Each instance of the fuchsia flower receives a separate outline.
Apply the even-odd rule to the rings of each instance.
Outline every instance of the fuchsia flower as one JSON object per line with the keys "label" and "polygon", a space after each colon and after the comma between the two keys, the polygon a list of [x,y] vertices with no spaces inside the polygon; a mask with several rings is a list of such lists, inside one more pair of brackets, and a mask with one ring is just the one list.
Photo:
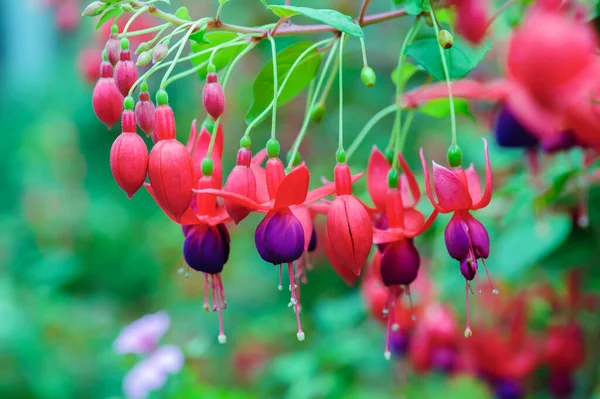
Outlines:
{"label": "fuchsia flower", "polygon": [[381,280],[388,290],[388,297],[386,307],[389,313],[387,327],[385,356],[390,359],[390,338],[392,334],[392,326],[396,323],[395,318],[398,297],[405,291],[410,299],[410,285],[416,280],[420,266],[420,255],[414,244],[412,239],[421,234],[430,227],[438,214],[435,210],[426,221],[423,215],[415,209],[420,197],[420,190],[415,177],[402,155],[397,154],[404,173],[398,178],[397,187],[389,187],[388,174],[392,166],[385,156],[375,146],[371,153],[367,169],[368,189],[371,197],[381,215],[378,226],[374,228],[374,243],[379,245],[381,252],[380,270]]}
{"label": "fuchsia flower", "polygon": [[[481,260],[489,279],[485,260],[489,255],[489,236],[484,226],[470,214],[470,211],[484,208],[489,204],[492,194],[492,176],[489,158],[487,141],[483,138],[486,166],[485,191],[481,192],[481,182],[472,164],[465,170],[461,167],[447,168],[433,162],[434,189],[433,191],[431,187],[428,169],[422,148],[420,152],[423,167],[426,186],[428,196],[436,211],[442,213],[453,213],[452,218],[446,228],[445,233],[445,241],[449,255],[460,262],[460,270],[466,281],[467,327],[465,331],[466,336],[471,336],[468,295],[470,286],[468,282],[475,278],[478,268],[477,260]],[[437,196],[437,203],[434,197],[434,191]]]}
{"label": "fuchsia flower", "polygon": [[456,28],[457,32],[467,39],[470,43],[478,44],[482,42],[489,26],[489,0],[451,0],[450,3],[456,5],[456,15],[457,19],[456,24]]}
{"label": "fuchsia flower", "polygon": [[335,191],[335,187],[332,183],[315,190],[308,191],[310,173],[304,163],[292,170],[286,175],[283,164],[279,158],[270,158],[266,164],[266,184],[269,195],[269,201],[260,203],[240,194],[223,190],[211,189],[193,190],[200,194],[211,194],[236,203],[241,206],[256,212],[267,214],[257,227],[255,233],[255,244],[262,259],[275,265],[288,264],[288,271],[290,283],[291,297],[290,301],[296,312],[296,316],[298,329],[297,336],[299,340],[304,340],[305,335],[302,330],[299,315],[299,303],[296,293],[294,278],[293,263],[302,256],[305,246],[305,234],[303,225],[291,209],[295,207],[306,205],[331,194]]}

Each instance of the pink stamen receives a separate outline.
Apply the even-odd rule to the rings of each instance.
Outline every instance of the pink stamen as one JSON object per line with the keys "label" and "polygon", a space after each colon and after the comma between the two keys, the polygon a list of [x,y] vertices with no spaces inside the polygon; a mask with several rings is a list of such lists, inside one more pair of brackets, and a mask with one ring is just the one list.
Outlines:
{"label": "pink stamen", "polygon": [[470,327],[470,315],[469,296],[470,286],[468,282],[469,281],[465,281],[466,304],[466,328],[464,334],[466,338],[468,338],[472,336],[472,331]]}
{"label": "pink stamen", "polygon": [[283,273],[282,266],[280,263],[279,268],[279,281],[278,290],[280,290],[280,292],[283,288],[282,283],[282,279]]}
{"label": "pink stamen", "polygon": [[211,281],[212,295],[212,310],[213,312],[217,310],[219,308],[218,303],[215,280],[215,276],[213,275],[212,274],[210,281]]}
{"label": "pink stamen", "polygon": [[390,339],[395,317],[395,300],[397,295],[395,286],[391,286],[388,290],[388,295],[386,308],[388,308],[388,317],[386,331],[386,336],[384,357],[388,360],[392,359],[391,358],[390,343]]}
{"label": "pink stamen", "polygon": [[481,260],[485,270],[489,283],[492,288],[492,290],[493,294],[498,295],[499,293],[498,289],[496,288],[495,287],[493,283],[489,273],[484,259],[482,257]]}
{"label": "pink stamen", "polygon": [[299,302],[296,296],[296,293],[294,277],[293,263],[289,261],[288,266],[288,271],[290,283],[291,296],[291,300],[293,307],[294,305],[294,310],[296,314],[297,327],[298,327],[297,337],[299,341],[303,341],[305,339],[305,335],[302,330],[299,312]]}
{"label": "pink stamen", "polygon": [[216,276],[218,281],[221,297],[222,301],[222,305],[223,309],[226,309],[227,308],[227,304],[226,299],[224,287],[220,273]]}
{"label": "pink stamen", "polygon": [[409,285],[406,288],[406,293],[408,297],[409,302],[409,306],[411,314],[411,319],[415,322],[417,318],[414,312],[412,297],[412,296]]}

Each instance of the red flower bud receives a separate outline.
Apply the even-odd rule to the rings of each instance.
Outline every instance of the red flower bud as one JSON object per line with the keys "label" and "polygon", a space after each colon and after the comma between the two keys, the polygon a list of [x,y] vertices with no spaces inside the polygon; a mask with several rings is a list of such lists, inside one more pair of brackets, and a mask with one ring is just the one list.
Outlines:
{"label": "red flower bud", "polygon": [[114,75],[116,84],[119,90],[123,96],[127,96],[131,88],[138,78],[138,72],[135,63],[131,59],[131,54],[129,50],[122,50],[120,54],[120,61],[116,64],[115,69]]}
{"label": "red flower bud", "polygon": [[140,92],[139,96],[139,100],[135,108],[135,114],[137,119],[137,123],[144,133],[148,136],[152,134],[154,130],[155,118],[155,109],[154,105],[150,99],[148,92]]}
{"label": "red flower bud", "polygon": [[168,212],[178,221],[190,205],[193,194],[192,190],[194,182],[193,179],[193,169],[190,155],[185,146],[175,139],[170,139],[166,140],[161,140],[155,145],[150,153],[148,168],[148,175],[155,197],[163,209]]}
{"label": "red flower bud", "polygon": [[95,114],[109,129],[119,120],[123,107],[123,98],[116,86],[113,77],[113,68],[111,64],[107,62],[102,62],[100,70],[100,78],[96,84],[92,97],[92,103]]}
{"label": "red flower bud", "polygon": [[136,130],[135,113],[130,110],[124,110],[122,117],[122,134],[118,136],[112,146],[110,154],[110,163],[113,176],[116,182],[127,194],[130,199],[143,184],[146,176],[148,161],[148,151],[146,145],[141,137],[136,134]]}
{"label": "red flower bud", "polygon": [[[357,277],[350,268],[346,267],[339,259],[334,253],[328,231],[326,230],[324,237],[324,245],[327,257],[333,269],[344,282],[349,286],[353,286],[357,279]],[[384,297],[387,298],[387,293]]]}
{"label": "red flower bud", "polygon": [[115,35],[111,35],[105,45],[105,49],[108,60],[113,66],[116,66],[120,58],[121,48],[119,39]]}
{"label": "red flower bud", "polygon": [[78,57],[78,66],[81,74],[85,80],[91,84],[95,84],[100,77],[100,68],[102,61],[102,51],[94,47],[87,47],[82,49]]}
{"label": "red flower bud", "polygon": [[58,8],[56,14],[56,21],[58,26],[61,31],[72,31],[76,29],[79,23],[80,18],[79,3],[75,0],[66,0],[61,3]]}
{"label": "red flower bud", "polygon": [[154,122],[153,141],[154,139],[154,134],[156,134],[157,141],[162,140],[168,140],[176,138],[176,128],[174,114],[172,108],[168,105],[162,105],[155,108],[154,118]]}
{"label": "red flower bud", "polygon": [[327,230],[330,235],[336,238],[331,240],[331,247],[332,251],[339,259],[344,264],[358,276],[359,276],[370,252],[373,236],[371,221],[367,212],[359,200],[351,195],[342,195],[336,197],[329,210],[327,216]]}
{"label": "red flower bud", "polygon": [[209,115],[216,119],[220,117],[224,111],[225,107],[225,98],[223,90],[221,86],[217,81],[217,77],[216,73],[208,73],[206,81],[207,82],[203,90],[203,103],[205,108]]}
{"label": "red flower bud", "polygon": [[[240,148],[237,155],[236,165],[228,176],[224,189],[226,191],[236,193],[244,196],[256,202],[256,178],[250,166],[252,157],[251,150],[244,148]],[[229,200],[225,200],[224,205],[228,213],[236,224],[243,220],[252,210]]]}

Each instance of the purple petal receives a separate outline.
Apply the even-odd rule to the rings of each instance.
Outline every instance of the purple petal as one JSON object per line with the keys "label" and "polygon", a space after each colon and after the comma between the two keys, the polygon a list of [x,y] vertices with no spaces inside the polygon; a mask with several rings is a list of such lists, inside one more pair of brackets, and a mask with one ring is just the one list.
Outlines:
{"label": "purple petal", "polygon": [[167,377],[166,373],[155,367],[153,363],[148,360],[151,358],[146,358],[133,367],[125,377],[123,381],[123,391],[127,399],[146,399],[150,393],[163,387],[166,382]]}
{"label": "purple petal", "polygon": [[229,256],[229,236],[224,225],[219,227],[211,226],[203,226],[190,230],[184,241],[184,245],[183,252],[186,263],[194,270],[211,274],[216,274],[221,272]]}
{"label": "purple petal", "polygon": [[501,111],[498,117],[495,130],[497,143],[500,147],[511,148],[532,148],[537,147],[539,140],[515,118],[509,107],[505,106]]}
{"label": "purple petal", "polygon": [[469,253],[471,244],[467,230],[467,226],[461,217],[454,216],[447,225],[444,236],[447,249],[450,256],[455,259],[461,261],[467,258]]}
{"label": "purple petal", "polygon": [[304,231],[301,223],[288,208],[285,208],[273,213],[267,214],[256,230],[255,235],[255,243],[258,251],[262,259],[275,265],[292,262],[300,258],[304,251]]}
{"label": "purple petal", "polygon": [[490,243],[488,232],[483,224],[471,216],[469,216],[466,220],[469,231],[469,234],[474,251],[477,258],[482,258],[486,259],[489,255]]}
{"label": "purple petal", "polygon": [[388,244],[381,257],[380,271],[383,283],[387,286],[398,285],[410,285],[417,277],[420,265],[420,257],[418,251],[411,240],[404,240],[396,241]]}
{"label": "purple petal", "polygon": [[170,317],[166,312],[162,311],[156,313],[147,315],[133,322],[122,330],[114,343],[114,348],[117,353],[122,354],[147,354],[151,352],[156,348],[157,344],[160,339],[170,327]]}
{"label": "purple petal", "polygon": [[316,230],[313,225],[310,239],[309,244],[307,248],[307,252],[313,252],[316,250],[317,246],[317,237]]}
{"label": "purple petal", "polygon": [[461,273],[465,279],[469,281],[473,280],[476,274],[477,270],[477,265],[476,260],[472,260],[472,261],[465,259],[460,262],[460,269]]}
{"label": "purple petal", "polygon": [[184,362],[184,357],[180,348],[175,345],[164,345],[151,354],[147,359],[153,366],[155,368],[167,374],[176,374],[182,369]]}

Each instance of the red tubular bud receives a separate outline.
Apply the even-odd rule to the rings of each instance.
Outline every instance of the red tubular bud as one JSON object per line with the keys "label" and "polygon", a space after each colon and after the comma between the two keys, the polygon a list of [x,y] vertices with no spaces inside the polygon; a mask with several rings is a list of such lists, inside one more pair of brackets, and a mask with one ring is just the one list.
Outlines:
{"label": "red tubular bud", "polygon": [[154,130],[155,118],[155,109],[154,104],[150,100],[149,93],[145,92],[141,92],[139,95],[139,100],[135,108],[135,112],[138,124],[142,130],[147,136],[151,135]]}
{"label": "red tubular bud", "polygon": [[225,107],[225,98],[223,90],[221,86],[217,81],[217,77],[216,73],[209,73],[207,76],[207,82],[203,90],[203,104],[208,114],[216,120],[221,116],[224,111]]}
{"label": "red tubular bud", "polygon": [[111,35],[108,41],[106,42],[105,49],[108,60],[112,66],[116,66],[120,58],[121,48],[119,39]]}
{"label": "red tubular bud", "polygon": [[131,59],[131,55],[129,50],[122,50],[120,54],[120,60],[116,65],[114,74],[115,80],[117,87],[123,96],[127,96],[131,88],[138,78],[138,72],[135,63]]}
{"label": "red tubular bud", "polygon": [[[226,191],[239,194],[256,201],[256,178],[250,166],[252,157],[251,150],[242,147],[238,152],[236,165],[228,176],[224,189]],[[251,210],[234,202],[235,201],[225,200],[224,204],[227,211],[236,224],[245,218],[251,211]]]}
{"label": "red tubular bud", "polygon": [[336,195],[352,195],[352,179],[350,170],[347,164],[343,163],[341,164],[337,164],[334,169],[334,180],[336,188]]}
{"label": "red tubular bud", "polygon": [[111,148],[110,159],[111,171],[116,182],[127,194],[130,199],[143,184],[145,179],[148,165],[148,153],[146,145],[141,137],[135,133],[136,121],[134,111],[125,110],[123,113],[122,121],[123,133],[117,137]]}
{"label": "red tubular bud", "polygon": [[113,69],[111,64],[107,62],[103,62],[100,69],[101,77],[96,84],[92,97],[92,103],[94,111],[99,120],[103,122],[110,129],[112,125],[119,121],[123,108],[123,97],[118,90],[112,77]]}
{"label": "red tubular bud", "polygon": [[156,108],[154,115],[154,125],[153,138],[155,132],[157,141],[164,140],[174,139],[176,136],[176,128],[174,114],[172,108],[168,105],[161,105]]}
{"label": "red tubular bud", "polygon": [[270,158],[266,164],[266,177],[267,187],[270,199],[275,199],[280,185],[285,176],[285,170],[282,161],[278,158]]}

